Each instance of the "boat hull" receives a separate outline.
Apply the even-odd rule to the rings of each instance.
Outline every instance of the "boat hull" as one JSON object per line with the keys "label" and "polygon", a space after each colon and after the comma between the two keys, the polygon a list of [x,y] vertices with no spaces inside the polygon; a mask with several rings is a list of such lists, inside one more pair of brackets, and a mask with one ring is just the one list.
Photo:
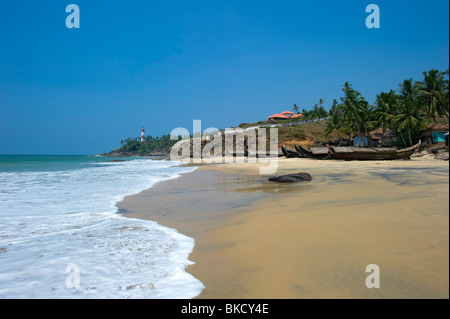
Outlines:
{"label": "boat hull", "polygon": [[282,145],[281,149],[283,153],[284,156],[288,158],[297,158],[301,157],[300,154],[299,154],[295,151],[290,150],[283,146]]}
{"label": "boat hull", "polygon": [[409,159],[411,155],[413,155],[420,146],[422,142],[420,142],[415,145],[410,147],[398,150],[397,149],[379,148],[368,148],[346,147],[329,147],[330,151],[334,158],[338,159],[347,160],[390,160]]}
{"label": "boat hull", "polygon": [[311,149],[307,149],[300,146],[294,145],[294,147],[297,152],[300,156],[300,157],[316,159],[320,159],[331,158],[330,155],[331,155],[328,151],[323,148],[317,148],[317,150],[313,151]]}

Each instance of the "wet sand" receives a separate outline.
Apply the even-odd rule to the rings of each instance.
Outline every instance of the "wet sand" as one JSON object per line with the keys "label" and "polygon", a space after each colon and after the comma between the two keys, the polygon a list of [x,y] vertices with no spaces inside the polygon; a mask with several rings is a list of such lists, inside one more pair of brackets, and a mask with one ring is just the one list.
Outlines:
{"label": "wet sand", "polygon": [[[280,184],[268,182],[267,176],[259,175],[259,164],[223,164],[201,165],[198,170],[176,179],[162,182],[139,194],[128,197],[118,205],[122,213],[129,217],[149,219],[172,228],[195,239],[195,247],[189,259],[196,263],[186,269],[207,286],[197,298],[449,298],[449,162],[399,161],[373,162],[317,161],[305,159],[283,159],[279,159],[279,169],[276,175],[299,172],[309,172],[313,177],[313,181],[300,184]],[[365,283],[368,274],[365,270],[368,264],[377,264],[380,270],[380,288],[367,289]]]}

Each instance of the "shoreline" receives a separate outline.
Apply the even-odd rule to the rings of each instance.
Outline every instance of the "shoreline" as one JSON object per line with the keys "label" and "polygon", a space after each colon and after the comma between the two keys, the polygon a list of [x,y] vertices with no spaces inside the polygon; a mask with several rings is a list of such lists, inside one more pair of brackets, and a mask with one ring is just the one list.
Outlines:
{"label": "shoreline", "polygon": [[[117,205],[124,216],[152,220],[195,239],[195,248],[189,258],[195,263],[185,269],[206,286],[197,298],[449,298],[448,273],[448,162],[422,161],[356,162],[280,159],[277,175],[305,171],[313,176],[313,182],[298,184],[280,184],[268,182],[266,176],[258,174],[260,164],[216,164],[194,165],[199,168],[176,179],[161,182],[138,194],[127,197]],[[381,289],[367,289],[365,284],[367,264],[379,264],[381,276]]]}

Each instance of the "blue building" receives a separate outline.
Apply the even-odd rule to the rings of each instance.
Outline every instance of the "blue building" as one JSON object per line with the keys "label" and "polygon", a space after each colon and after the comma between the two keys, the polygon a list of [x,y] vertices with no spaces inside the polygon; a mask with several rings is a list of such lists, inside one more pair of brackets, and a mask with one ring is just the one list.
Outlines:
{"label": "blue building", "polygon": [[446,141],[446,133],[448,133],[449,132],[439,131],[433,131],[432,133],[432,137],[433,143],[444,142]]}

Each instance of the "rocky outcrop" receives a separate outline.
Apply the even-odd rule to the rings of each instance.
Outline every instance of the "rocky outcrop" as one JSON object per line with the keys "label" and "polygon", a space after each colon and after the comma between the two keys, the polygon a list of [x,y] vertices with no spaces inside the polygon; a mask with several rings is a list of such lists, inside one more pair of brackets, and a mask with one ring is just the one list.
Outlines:
{"label": "rocky outcrop", "polygon": [[283,183],[292,183],[309,181],[313,180],[310,174],[302,172],[302,173],[284,175],[271,177],[267,180],[274,182]]}

